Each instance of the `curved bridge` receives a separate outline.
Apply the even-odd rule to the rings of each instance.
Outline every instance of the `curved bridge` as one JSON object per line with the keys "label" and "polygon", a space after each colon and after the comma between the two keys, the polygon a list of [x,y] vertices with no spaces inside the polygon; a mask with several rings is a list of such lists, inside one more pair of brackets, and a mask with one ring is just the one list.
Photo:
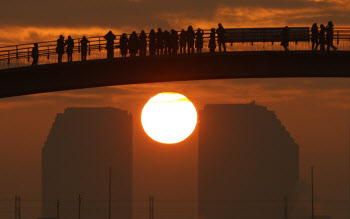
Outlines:
{"label": "curved bridge", "polygon": [[301,51],[281,52],[283,51],[262,51],[260,52],[238,52],[192,55],[177,55],[146,57],[118,58],[111,60],[93,60],[85,62],[79,62],[56,64],[41,65],[36,67],[28,67],[0,70],[0,98],[32,94],[67,90],[119,85],[162,82],[217,79],[250,78],[277,78],[300,77],[350,77],[350,51],[325,52]]}

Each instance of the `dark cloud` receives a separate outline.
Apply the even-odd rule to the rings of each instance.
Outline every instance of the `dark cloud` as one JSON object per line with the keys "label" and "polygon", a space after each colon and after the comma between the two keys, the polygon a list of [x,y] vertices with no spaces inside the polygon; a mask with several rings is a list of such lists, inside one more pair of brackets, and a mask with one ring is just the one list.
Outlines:
{"label": "dark cloud", "polygon": [[[163,19],[162,14],[176,14],[185,15],[187,19],[211,19],[215,17],[217,9],[222,7],[245,8],[290,9],[297,9],[312,8],[319,9],[319,13],[310,14],[310,17],[322,17],[322,13],[328,13],[325,15],[338,20],[343,23],[348,16],[349,12],[349,8],[344,11],[344,7],[339,7],[348,3],[348,0],[344,1],[325,1],[291,0],[238,0],[234,1],[230,0],[178,0],[174,1],[154,0],[103,0],[99,1],[95,0],[77,0],[73,1],[69,0],[56,1],[48,0],[19,0],[15,1],[6,1],[2,3],[0,17],[0,26],[4,25],[37,26],[51,26],[80,27],[97,26],[109,28],[113,27],[118,28],[125,26],[139,29],[143,28],[147,29],[159,27],[169,28],[172,22]],[[293,14],[286,14],[288,19],[293,20]],[[340,10],[344,12],[339,14]],[[254,14],[249,15],[254,17]],[[337,5],[338,8],[334,9]]]}

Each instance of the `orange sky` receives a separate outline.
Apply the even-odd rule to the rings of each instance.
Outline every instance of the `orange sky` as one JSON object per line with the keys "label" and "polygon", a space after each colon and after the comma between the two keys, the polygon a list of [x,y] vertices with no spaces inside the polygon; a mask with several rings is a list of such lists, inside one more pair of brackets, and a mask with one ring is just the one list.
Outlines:
{"label": "orange sky", "polygon": [[[346,204],[348,188],[349,129],[350,79],[319,79],[252,79],[197,81],[121,86],[61,92],[4,99],[0,100],[0,172],[3,177],[0,183],[0,201],[5,200],[12,207],[12,199],[15,192],[19,192],[24,200],[33,200],[24,203],[23,214],[25,218],[37,217],[39,213],[40,202],[33,201],[40,199],[40,183],[41,149],[57,112],[62,112],[66,107],[79,106],[108,106],[117,107],[131,111],[134,117],[134,200],[145,200],[151,192],[159,199],[188,201],[188,210],[192,208],[191,200],[196,196],[195,189],[195,171],[196,155],[192,154],[196,147],[196,135],[192,135],[189,139],[182,143],[173,147],[166,147],[149,139],[142,129],[140,122],[140,116],[142,108],[149,98],[160,92],[171,91],[182,93],[188,97],[199,110],[207,103],[247,103],[255,100],[258,104],[265,105],[270,109],[275,111],[278,117],[300,146],[301,179],[309,181],[309,168],[312,163],[317,165],[315,171],[316,191],[321,200],[317,205],[317,212],[331,215],[336,219],[341,219],[347,216]],[[140,216],[145,215],[142,202],[137,202],[134,214]],[[5,218],[10,207],[0,208],[0,218]],[[170,207],[163,203],[165,209]]]}

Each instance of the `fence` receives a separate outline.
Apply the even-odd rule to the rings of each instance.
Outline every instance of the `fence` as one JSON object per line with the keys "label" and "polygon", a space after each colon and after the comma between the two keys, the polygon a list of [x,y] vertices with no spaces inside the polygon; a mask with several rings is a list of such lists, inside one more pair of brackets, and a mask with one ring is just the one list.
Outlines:
{"label": "fence", "polygon": [[[12,68],[30,65],[31,59],[31,51],[33,47],[33,43],[23,44],[0,47],[0,68]],[[258,42],[251,40],[232,41],[227,47],[228,51],[269,51],[284,50],[278,43]],[[56,40],[54,41],[38,42],[39,48],[39,64],[46,64],[57,63]],[[106,49],[105,51],[106,41],[103,36],[93,36],[87,38],[90,42],[88,48],[88,59],[101,59],[106,57]],[[335,30],[335,37],[334,35],[335,44],[338,45],[340,50],[350,50],[350,28],[339,28]],[[311,47],[309,42],[298,42],[290,45],[290,50],[309,50]],[[73,58],[74,61],[80,60],[80,55],[81,50],[80,43],[81,38],[74,39],[77,46],[74,47]],[[204,30],[204,45],[203,52],[208,52],[208,45],[210,30]],[[259,31],[250,33],[250,39],[259,38]],[[118,47],[120,35],[116,35],[115,46]],[[120,57],[118,48],[115,51],[115,57]],[[229,30],[239,30],[237,29],[226,29]],[[263,28],[255,28],[257,30]]]}

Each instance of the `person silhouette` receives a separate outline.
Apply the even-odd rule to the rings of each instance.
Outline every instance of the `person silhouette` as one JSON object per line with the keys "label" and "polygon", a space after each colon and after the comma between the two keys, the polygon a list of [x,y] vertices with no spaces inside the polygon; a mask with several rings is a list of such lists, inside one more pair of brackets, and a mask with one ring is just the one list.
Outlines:
{"label": "person silhouette", "polygon": [[138,51],[138,37],[135,31],[133,31],[131,35],[129,37],[128,45],[130,56],[132,57],[136,56],[136,55]]}
{"label": "person silhouette", "polygon": [[312,25],[311,32],[311,37],[312,47],[312,51],[317,50],[319,43],[319,33],[317,23],[315,23]]}
{"label": "person silhouette", "polygon": [[147,46],[147,36],[144,30],[142,30],[140,35],[139,38],[139,46],[140,56],[146,56]]}
{"label": "person silhouette", "polygon": [[87,36],[83,36],[80,42],[81,46],[81,61],[86,61],[87,55],[88,43],[90,43],[90,41],[85,37]]}
{"label": "person silhouette", "polygon": [[289,30],[288,26],[286,26],[282,29],[281,36],[281,46],[283,46],[285,50],[285,51],[289,51],[288,47],[289,45]]}
{"label": "person silhouette", "polygon": [[126,33],[123,33],[120,38],[120,42],[119,40],[120,46],[120,50],[122,57],[126,57],[128,49],[128,38]]}
{"label": "person silhouette", "polygon": [[34,47],[32,49],[31,56],[33,59],[31,66],[37,66],[38,64],[39,52],[38,47],[38,43],[34,43]]}
{"label": "person silhouette", "polygon": [[65,44],[63,35],[60,35],[59,39],[57,39],[57,43],[56,52],[58,55],[58,63],[61,63],[62,61],[62,57],[64,53]]}
{"label": "person silhouette", "polygon": [[65,42],[65,44],[67,47],[66,51],[67,55],[67,60],[68,62],[72,62],[72,57],[74,46],[74,40],[70,37],[72,36],[68,36],[68,38]]}
{"label": "person silhouette", "polygon": [[171,54],[177,54],[177,52],[179,48],[179,37],[178,32],[173,29],[171,31],[171,37],[170,35],[171,41]]}
{"label": "person silhouette", "polygon": [[201,53],[202,52],[203,44],[203,36],[204,34],[203,29],[202,31],[199,27],[196,33],[196,42],[195,46],[197,50],[197,53]]}
{"label": "person silhouette", "polygon": [[154,30],[155,29],[151,29],[151,30],[148,37],[149,39],[149,50],[150,56],[154,56],[156,53],[156,34]]}
{"label": "person silhouette", "polygon": [[209,42],[208,47],[210,51],[210,53],[215,53],[216,45],[216,38],[215,33],[216,35],[215,30],[215,28],[212,28],[211,30]]}
{"label": "person silhouette", "polygon": [[187,40],[188,54],[192,53],[193,55],[194,51],[194,47],[195,33],[192,26],[189,26],[186,33]]}
{"label": "person silhouette", "polygon": [[325,35],[326,29],[324,25],[322,23],[320,26],[319,39],[320,51],[325,51],[325,46],[326,42]]}
{"label": "person silhouette", "polygon": [[217,39],[219,48],[219,52],[221,52],[221,47],[223,47],[224,52],[226,52],[225,37],[225,30],[221,23],[218,24],[218,29],[216,31],[217,35]]}
{"label": "person silhouette", "polygon": [[113,31],[109,31],[104,37],[107,42],[106,43],[107,55],[107,59],[111,60],[112,59],[114,58],[114,41],[116,38],[116,36],[111,32]]}
{"label": "person silhouette", "polygon": [[156,52],[158,56],[160,54],[163,55],[164,43],[164,38],[163,33],[161,29],[162,28],[158,28],[158,32],[156,34]]}
{"label": "person silhouette", "polygon": [[187,38],[186,33],[184,29],[182,29],[179,38],[180,36],[179,42],[180,40],[180,54],[186,54],[186,46]]}
{"label": "person silhouette", "polygon": [[166,29],[163,33],[164,41],[164,53],[165,55],[170,54],[170,34]]}
{"label": "person silhouette", "polygon": [[334,34],[334,28],[333,28],[334,26],[332,22],[333,21],[329,21],[327,26],[326,29],[326,37],[327,47],[327,51],[329,51],[331,47],[335,52],[338,49],[334,46],[333,42]]}

